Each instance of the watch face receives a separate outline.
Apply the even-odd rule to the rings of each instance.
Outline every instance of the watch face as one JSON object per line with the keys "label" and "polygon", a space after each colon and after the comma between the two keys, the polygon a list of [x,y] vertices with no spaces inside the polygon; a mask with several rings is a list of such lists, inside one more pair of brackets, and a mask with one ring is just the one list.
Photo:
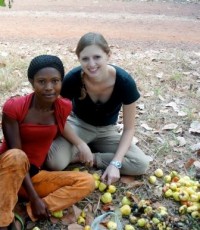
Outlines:
{"label": "watch face", "polygon": [[117,167],[120,167],[121,165],[121,163],[120,162],[116,162]]}
{"label": "watch face", "polygon": [[111,161],[111,164],[115,166],[116,168],[120,169],[122,167],[122,163],[119,161]]}

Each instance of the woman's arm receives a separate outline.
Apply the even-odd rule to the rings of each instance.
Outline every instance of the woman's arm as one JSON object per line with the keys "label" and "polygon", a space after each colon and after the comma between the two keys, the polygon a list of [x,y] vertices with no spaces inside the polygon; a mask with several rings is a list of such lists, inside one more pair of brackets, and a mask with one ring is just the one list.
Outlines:
{"label": "woman's arm", "polygon": [[21,149],[21,140],[19,131],[19,127],[18,122],[14,119],[10,118],[10,117],[3,113],[2,120],[2,128],[4,136],[5,139],[8,147],[10,149],[14,148]]}
{"label": "woman's arm", "polygon": [[130,146],[134,135],[135,129],[135,120],[136,108],[136,104],[134,101],[134,103],[127,105],[123,105],[123,130],[119,145],[117,149],[116,153],[113,159],[114,160],[122,161]]}
{"label": "woman's arm", "polygon": [[23,182],[23,186],[27,193],[29,198],[29,200],[31,204],[32,211],[34,216],[40,219],[47,218],[51,217],[50,216],[50,211],[49,211],[47,206],[43,200],[38,195],[33,186],[29,173],[27,173],[26,177],[25,177]]}
{"label": "woman's arm", "polygon": [[[124,124],[122,135],[116,152],[113,159],[114,161],[118,161],[122,162],[124,157],[128,150],[131,144],[135,129],[134,128],[135,122],[136,104],[134,101],[134,103],[127,105],[123,105],[123,126]],[[103,174],[101,179],[104,181],[108,184],[112,184],[112,183],[117,181],[120,177],[120,170],[114,166],[110,164],[106,169],[104,173]]]}
{"label": "woman's arm", "polygon": [[93,155],[90,149],[86,143],[80,138],[76,135],[68,123],[66,123],[65,126],[63,134],[64,138],[72,144],[78,149],[78,157],[81,163],[85,163],[90,166],[92,167],[94,162]]}

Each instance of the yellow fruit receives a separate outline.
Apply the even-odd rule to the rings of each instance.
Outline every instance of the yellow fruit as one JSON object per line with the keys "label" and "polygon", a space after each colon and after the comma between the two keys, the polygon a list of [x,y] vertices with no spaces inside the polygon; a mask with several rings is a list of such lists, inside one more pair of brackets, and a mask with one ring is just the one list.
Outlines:
{"label": "yellow fruit", "polygon": [[86,214],[84,210],[82,210],[80,215],[84,218],[86,218]]}
{"label": "yellow fruit", "polygon": [[166,190],[165,194],[164,192],[165,196],[166,197],[170,197],[174,194],[173,193],[171,189],[167,189],[169,190]]}
{"label": "yellow fruit", "polygon": [[157,179],[156,178],[156,177],[152,175],[152,176],[149,177],[149,181],[151,184],[155,184]]}
{"label": "yellow fruit", "polygon": [[151,206],[147,206],[144,210],[144,213],[148,214],[152,214],[152,212],[153,210]]}
{"label": "yellow fruit", "polygon": [[125,226],[125,230],[135,230],[135,229],[132,225],[126,224]]}
{"label": "yellow fruit", "polygon": [[180,193],[178,192],[173,192],[173,196],[172,194],[174,200],[176,201],[180,201]]}
{"label": "yellow fruit", "polygon": [[103,192],[107,187],[107,185],[105,183],[101,182],[100,181],[99,187],[99,191]]}
{"label": "yellow fruit", "polygon": [[88,225],[86,225],[83,230],[92,230],[90,226]]}
{"label": "yellow fruit", "polygon": [[149,200],[145,200],[143,199],[138,202],[138,206],[139,208],[149,206],[150,204]]}
{"label": "yellow fruit", "polygon": [[185,214],[187,211],[187,205],[183,205],[179,207],[179,213],[181,214]]}
{"label": "yellow fruit", "polygon": [[122,199],[121,203],[123,204],[121,205],[131,205],[132,202],[130,200],[127,196],[124,196]]}
{"label": "yellow fruit", "polygon": [[97,173],[93,173],[92,175],[95,180],[100,180],[100,175]]}
{"label": "yellow fruit", "polygon": [[154,217],[152,218],[152,222],[156,225],[161,222],[160,221],[158,218]]}
{"label": "yellow fruit", "polygon": [[100,181],[99,180],[95,180],[95,187],[96,189],[99,188]]}
{"label": "yellow fruit", "polygon": [[196,219],[200,219],[200,212],[198,211],[193,211],[191,214],[192,217]]}
{"label": "yellow fruit", "polygon": [[52,216],[56,218],[62,218],[63,216],[63,211],[61,210],[59,211],[55,211],[51,213]]}
{"label": "yellow fruit", "polygon": [[75,168],[73,168],[72,171],[79,171],[81,170],[77,167]]}
{"label": "yellow fruit", "polygon": [[85,219],[81,216],[79,216],[77,222],[78,224],[83,225],[85,224]]}
{"label": "yellow fruit", "polygon": [[117,228],[117,224],[113,221],[109,221],[107,224],[107,228],[110,230],[116,230]]}
{"label": "yellow fruit", "polygon": [[140,218],[139,220],[138,218],[137,224],[138,226],[143,227],[146,225],[147,221],[145,218]]}
{"label": "yellow fruit", "polygon": [[188,201],[189,197],[189,195],[186,191],[182,191],[181,193],[180,191],[179,197],[181,201]]}
{"label": "yellow fruit", "polygon": [[173,181],[170,185],[170,189],[174,191],[177,189],[177,184],[174,182]]}
{"label": "yellow fruit", "polygon": [[197,205],[193,205],[188,207],[187,208],[187,212],[190,213],[195,212],[193,211],[198,211],[198,206]]}
{"label": "yellow fruit", "polygon": [[173,178],[178,175],[178,172],[176,171],[171,171],[170,174],[171,178]]}
{"label": "yellow fruit", "polygon": [[164,177],[164,182],[167,183],[171,182],[171,178],[172,180],[171,175],[167,175],[165,176]]}
{"label": "yellow fruit", "polygon": [[199,201],[199,198],[197,194],[191,194],[190,197],[190,201],[195,202]]}
{"label": "yellow fruit", "polygon": [[112,197],[111,193],[107,192],[105,193],[101,196],[101,200],[104,204],[109,203],[112,201]]}
{"label": "yellow fruit", "polygon": [[131,214],[130,213],[129,219],[130,223],[135,224],[137,221],[137,217]]}
{"label": "yellow fruit", "polygon": [[160,206],[156,209],[160,212],[163,211],[167,211],[167,208],[163,206]]}
{"label": "yellow fruit", "polygon": [[159,169],[156,169],[154,173],[156,177],[163,177],[164,173],[163,173],[162,169],[158,168]]}
{"label": "yellow fruit", "polygon": [[36,226],[37,227],[35,227],[31,230],[40,230],[40,228]]}
{"label": "yellow fruit", "polygon": [[109,185],[107,191],[108,192],[110,192],[112,194],[116,192],[116,187],[113,185]]}
{"label": "yellow fruit", "polygon": [[126,204],[127,205],[124,205],[120,208],[121,214],[125,216],[129,216],[131,212],[131,207],[130,206]]}

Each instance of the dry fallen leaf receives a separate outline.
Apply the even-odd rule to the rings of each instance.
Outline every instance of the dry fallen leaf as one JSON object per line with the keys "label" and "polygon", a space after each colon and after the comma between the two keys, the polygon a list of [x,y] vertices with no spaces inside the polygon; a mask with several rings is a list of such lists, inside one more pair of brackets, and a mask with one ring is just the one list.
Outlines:
{"label": "dry fallen leaf", "polygon": [[172,124],[168,124],[163,127],[162,130],[173,130],[177,128],[179,126],[177,124],[171,123]]}
{"label": "dry fallen leaf", "polygon": [[83,226],[79,225],[75,223],[73,224],[71,224],[68,226],[68,230],[83,230]]}
{"label": "dry fallen leaf", "polygon": [[193,121],[190,126],[189,132],[193,134],[200,134],[200,122],[198,121]]}
{"label": "dry fallen leaf", "polygon": [[144,123],[140,125],[142,126],[140,127],[142,127],[147,130],[150,131],[152,131],[154,129],[150,127],[146,124]]}
{"label": "dry fallen leaf", "polygon": [[180,145],[181,147],[185,145],[186,143],[186,141],[184,137],[178,136],[177,139],[179,143],[179,147]]}
{"label": "dry fallen leaf", "polygon": [[195,161],[195,159],[191,158],[184,164],[186,170],[187,170],[192,166]]}

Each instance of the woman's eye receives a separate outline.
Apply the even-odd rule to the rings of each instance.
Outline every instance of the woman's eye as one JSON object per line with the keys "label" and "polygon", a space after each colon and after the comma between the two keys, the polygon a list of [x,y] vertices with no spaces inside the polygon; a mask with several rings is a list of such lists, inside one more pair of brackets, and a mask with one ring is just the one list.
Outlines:
{"label": "woman's eye", "polygon": [[87,59],[89,58],[85,57],[81,59],[83,60],[81,61],[85,61],[84,62],[89,60]]}
{"label": "woman's eye", "polygon": [[101,58],[101,56],[97,55],[95,56],[94,57],[95,61],[96,60]]}
{"label": "woman's eye", "polygon": [[43,80],[39,80],[40,85],[41,84],[45,84],[45,81]]}
{"label": "woman's eye", "polygon": [[58,79],[56,79],[52,81],[54,82],[52,83],[56,84],[60,82],[60,80]]}

